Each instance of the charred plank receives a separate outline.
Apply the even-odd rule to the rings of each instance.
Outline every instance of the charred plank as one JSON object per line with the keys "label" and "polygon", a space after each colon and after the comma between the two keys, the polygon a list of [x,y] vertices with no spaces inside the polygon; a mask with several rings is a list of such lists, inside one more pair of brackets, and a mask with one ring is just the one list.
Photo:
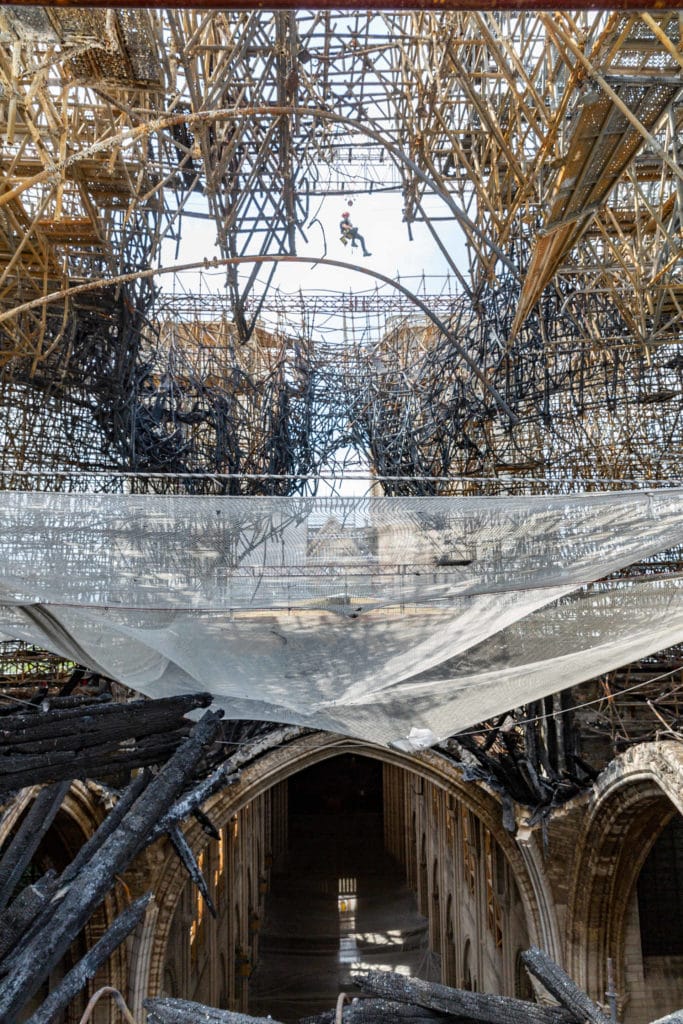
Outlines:
{"label": "charred plank", "polygon": [[387,999],[413,1004],[457,1017],[463,1017],[486,1024],[569,1024],[576,1018],[564,1008],[544,1007],[515,998],[484,993],[475,993],[388,972],[370,972],[357,974],[356,982],[363,990]]}
{"label": "charred plank", "polygon": [[148,1013],[148,1024],[280,1024],[272,1018],[255,1017],[242,1013],[205,1006],[201,1004],[180,999],[168,998],[148,998],[142,1002]]}
{"label": "charred plank", "polygon": [[143,700],[133,701],[123,704],[113,702],[69,708],[44,712],[38,715],[16,714],[4,718],[0,727],[0,739],[17,741],[25,737],[33,742],[69,731],[76,724],[86,725],[89,730],[96,729],[102,722],[102,727],[112,729],[115,721],[127,722],[133,734],[139,729],[141,735],[156,731],[166,725],[169,720],[183,716],[192,710],[208,707],[212,699],[209,693],[199,693],[158,699],[153,701]]}
{"label": "charred plank", "polygon": [[38,916],[45,908],[48,901],[56,890],[58,882],[55,870],[50,870],[34,883],[25,887],[0,915],[0,965],[8,952],[14,948],[24,938]]}
{"label": "charred plank", "polygon": [[192,777],[206,746],[218,733],[222,712],[207,712],[187,739],[134,803],[113,834],[109,836],[93,859],[70,885],[51,915],[49,929],[42,929],[32,936],[15,958],[0,992],[0,1018],[8,1024],[13,1024],[21,1010],[61,958],[113,884],[116,874],[122,871],[147,842],[151,831],[167,807],[174,802]]}
{"label": "charred plank", "polygon": [[[342,1008],[342,1024],[399,1024],[461,1024],[466,1024],[466,1019],[406,1003],[382,999],[365,998],[357,999]],[[298,1024],[335,1024],[337,1017],[335,1009],[318,1014],[305,1017],[299,1020]]]}
{"label": "charred plank", "polygon": [[133,930],[141,919],[151,898],[150,892],[135,901],[119,916],[102,937],[88,952],[73,969],[68,972],[59,984],[49,995],[38,1010],[29,1018],[27,1024],[50,1024],[96,973],[99,968],[110,956]]}
{"label": "charred plank", "polygon": [[535,947],[531,947],[520,955],[527,969],[566,1010],[570,1012],[575,1019],[581,1021],[589,1021],[593,1024],[609,1024],[609,1019],[602,1011],[579,987],[562,968],[557,965],[545,952]]}
{"label": "charred plank", "polygon": [[42,839],[52,823],[71,785],[70,779],[45,788],[38,794],[0,860],[0,908],[6,907],[25,870],[28,866]]}

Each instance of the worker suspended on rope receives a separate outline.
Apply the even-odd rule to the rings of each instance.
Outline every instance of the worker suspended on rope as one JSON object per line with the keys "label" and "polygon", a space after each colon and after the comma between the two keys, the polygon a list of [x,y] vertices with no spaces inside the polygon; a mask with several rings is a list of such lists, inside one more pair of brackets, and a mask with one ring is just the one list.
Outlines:
{"label": "worker suspended on rope", "polygon": [[356,248],[359,241],[364,255],[366,257],[373,255],[367,249],[364,238],[352,224],[350,220],[350,215],[348,211],[344,211],[340,223],[341,241],[346,245],[350,240],[352,248]]}

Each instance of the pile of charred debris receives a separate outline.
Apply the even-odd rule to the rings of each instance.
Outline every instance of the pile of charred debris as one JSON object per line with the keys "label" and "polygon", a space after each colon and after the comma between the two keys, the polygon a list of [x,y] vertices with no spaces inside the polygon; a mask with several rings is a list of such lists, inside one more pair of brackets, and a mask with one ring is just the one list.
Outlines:
{"label": "pile of charred debris", "polygon": [[[26,787],[41,787],[0,851],[0,1021],[9,1024],[28,1018],[27,1024],[52,1024],[144,917],[151,892],[132,902],[35,1010],[35,1001],[43,985],[120,876],[144,848],[166,835],[213,913],[206,882],[180,826],[193,815],[209,835],[218,838],[214,825],[200,808],[213,793],[238,781],[240,770],[265,752],[303,734],[307,730],[263,722],[224,722],[221,713],[207,710],[196,724],[185,716],[209,707],[212,696],[203,693],[150,700],[118,692],[117,685],[75,666],[58,666],[49,684],[37,685],[34,669],[44,675],[43,658],[23,650],[15,653],[15,677],[5,674],[0,691],[0,814],[12,815],[15,794]],[[364,974],[359,980],[363,994],[340,1000],[336,1009],[304,1020],[300,1024],[383,1024],[390,1021],[418,1024],[474,1021],[491,1024],[610,1024],[610,1019],[541,951],[532,949],[523,955],[527,971],[560,1006],[546,1006],[506,997],[457,990],[385,972]],[[514,817],[512,802],[526,804],[533,819],[540,820],[591,781],[595,773],[579,759],[571,706],[521,709],[483,728],[482,732],[454,738],[439,747],[441,755],[460,763],[466,778],[482,780],[501,794],[503,818]],[[51,868],[38,878],[31,870],[35,855],[75,779],[103,782],[111,796],[109,812],[93,835],[60,873]],[[259,1018],[170,999],[152,999],[146,1003],[149,1024],[246,1024]],[[18,654],[34,660],[19,673]],[[126,1007],[124,1019],[136,1024]]]}
{"label": "pile of charred debris", "polygon": [[[617,1024],[613,1007],[609,1016],[580,989],[568,975],[541,950],[533,947],[521,954],[526,970],[538,984],[541,997],[555,1000],[555,1006],[505,996],[461,990],[389,972],[365,972],[358,975],[357,984],[363,996],[340,993],[336,1008],[327,1012],[303,1018],[298,1024],[469,1024],[474,1021],[483,1024]],[[259,1018],[235,1012],[217,1009],[179,999],[156,998],[145,1000],[148,1024],[280,1024],[271,1018]],[[683,1010],[660,1019],[656,1024],[683,1024]]]}

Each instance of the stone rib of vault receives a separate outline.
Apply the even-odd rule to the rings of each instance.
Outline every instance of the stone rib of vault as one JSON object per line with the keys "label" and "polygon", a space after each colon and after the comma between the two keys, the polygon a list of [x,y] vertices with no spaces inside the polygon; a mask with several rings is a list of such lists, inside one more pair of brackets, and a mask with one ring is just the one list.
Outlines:
{"label": "stone rib of vault", "polygon": [[0,630],[4,636],[37,643],[154,697],[208,689],[229,717],[270,720],[329,730],[408,750],[426,746],[492,716],[683,640],[683,580],[642,576],[597,583],[607,575],[683,542],[683,489],[655,491],[524,498],[428,497],[424,498],[224,497],[23,493],[0,493]]}

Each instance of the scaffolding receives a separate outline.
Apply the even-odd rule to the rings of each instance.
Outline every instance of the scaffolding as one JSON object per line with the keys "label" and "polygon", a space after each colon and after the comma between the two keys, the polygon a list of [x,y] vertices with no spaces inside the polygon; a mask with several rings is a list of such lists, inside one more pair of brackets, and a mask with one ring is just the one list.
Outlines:
{"label": "scaffolding", "polygon": [[[77,470],[228,474],[249,492],[253,475],[301,478],[325,471],[340,474],[353,458],[378,475],[401,478],[388,488],[392,493],[452,490],[460,477],[492,477],[497,488],[579,488],[678,476],[683,361],[679,349],[683,301],[681,36],[678,12],[555,13],[118,10],[6,7],[0,14],[0,98],[4,131],[0,207],[0,362],[4,386],[0,413],[4,473]],[[406,228],[424,221],[451,274],[448,287],[422,287],[422,307],[404,292],[283,295],[275,290],[271,256],[294,256],[321,197],[380,190],[400,192]],[[200,218],[227,269],[222,294],[186,297],[156,286],[153,268],[166,266],[189,218]],[[440,234],[442,223],[458,225],[466,244],[466,259],[455,258]]]}

